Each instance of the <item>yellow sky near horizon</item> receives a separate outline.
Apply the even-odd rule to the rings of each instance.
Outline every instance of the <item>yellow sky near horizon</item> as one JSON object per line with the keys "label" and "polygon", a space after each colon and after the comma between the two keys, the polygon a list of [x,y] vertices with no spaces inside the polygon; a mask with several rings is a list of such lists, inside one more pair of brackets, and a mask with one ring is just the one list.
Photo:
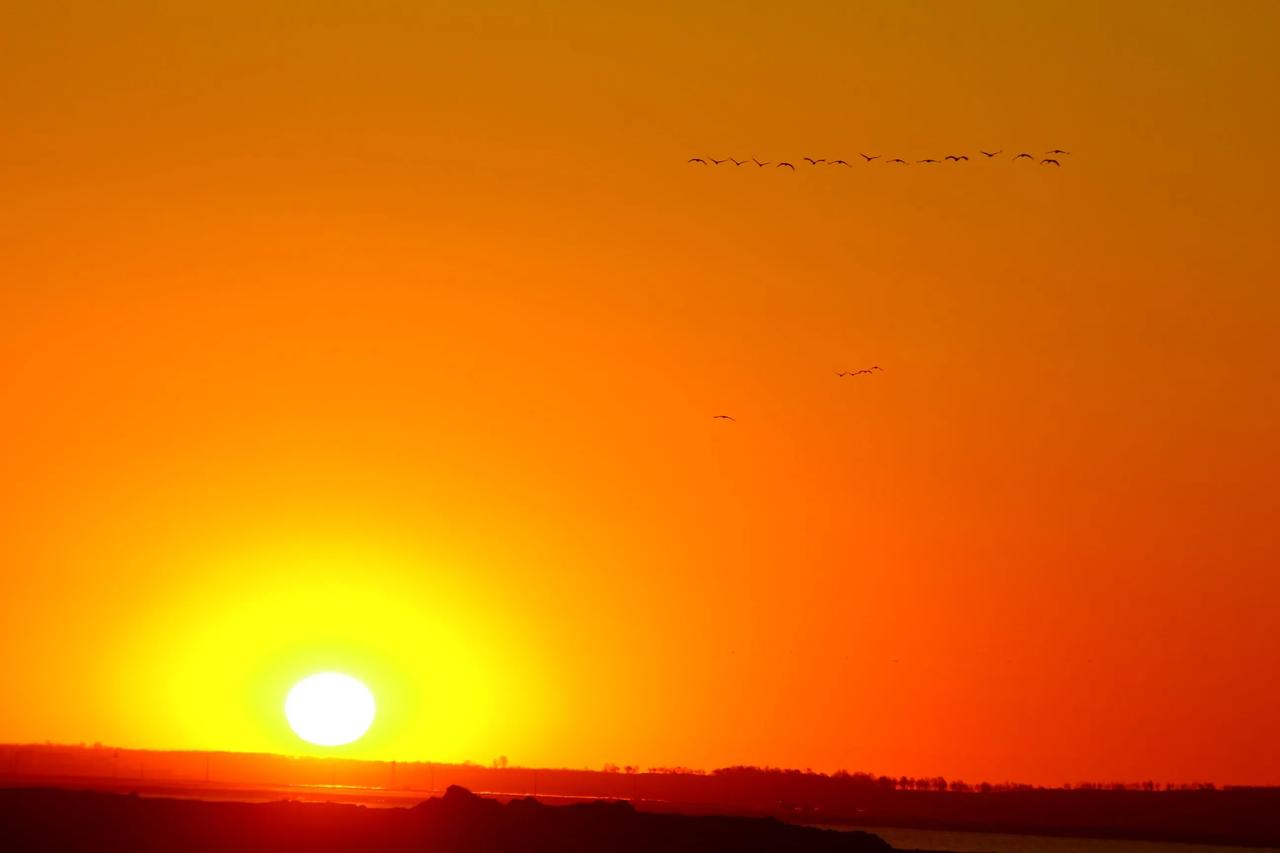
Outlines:
{"label": "yellow sky near horizon", "polygon": [[[1280,783],[1277,505],[1280,290],[1276,285],[1280,7],[1265,2],[711,4],[149,3],[6,3],[0,18],[0,530],[1,741],[100,741],[140,747],[304,751],[271,708],[290,678],[339,663],[373,682],[385,714],[351,756],[486,761],[501,753],[524,765],[776,765],[1029,782],[1124,779]],[[857,162],[859,150],[913,161],[963,151],[969,163],[899,168]],[[699,166],[689,156],[796,160],[798,171]],[[1062,146],[1062,169],[1007,159]],[[802,156],[849,159],[852,169],[804,167]],[[871,364],[883,374],[839,380],[834,371]]]}

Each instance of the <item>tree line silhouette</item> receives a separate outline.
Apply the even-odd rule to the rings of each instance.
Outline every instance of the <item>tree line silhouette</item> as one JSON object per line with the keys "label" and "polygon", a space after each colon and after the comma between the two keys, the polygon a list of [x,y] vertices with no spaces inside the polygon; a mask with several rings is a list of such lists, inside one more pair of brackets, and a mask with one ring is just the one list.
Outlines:
{"label": "tree line silhouette", "polygon": [[[947,791],[959,793],[985,793],[1015,791],[1073,790],[1096,791],[1216,791],[1220,787],[1212,782],[1162,783],[1151,780],[1135,782],[1122,781],[1065,783],[1059,786],[1049,786],[1012,782],[984,782],[971,783],[957,779],[949,780],[942,776],[927,777],[891,776],[839,769],[829,774],[807,769],[801,770],[743,765],[707,770],[677,766],[658,766],[643,768],[637,765],[621,766],[607,762],[602,768],[603,773],[621,773],[632,775],[642,772],[658,775],[724,776],[757,774],[761,775],[806,776],[829,779],[855,787],[872,788],[894,791]],[[1255,786],[1241,786],[1223,785],[1222,790],[1249,789]]]}

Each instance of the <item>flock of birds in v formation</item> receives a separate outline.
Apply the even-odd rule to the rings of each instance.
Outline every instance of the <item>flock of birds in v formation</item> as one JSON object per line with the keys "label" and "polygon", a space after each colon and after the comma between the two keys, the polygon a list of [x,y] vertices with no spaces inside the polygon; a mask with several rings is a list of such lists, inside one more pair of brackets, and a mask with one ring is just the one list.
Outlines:
{"label": "flock of birds in v formation", "polygon": [[[772,166],[776,168],[788,168],[795,172],[796,166],[790,161],[761,161],[753,157],[748,160],[741,160],[731,157],[720,159],[709,157],[691,157],[687,162],[694,165],[715,166],[730,164],[736,167],[752,164],[761,168]],[[1071,152],[1058,148],[1046,152],[1041,156],[1028,152],[1021,152],[1011,158],[1013,161],[1028,160],[1044,165],[1061,167],[1062,163],[1058,158]],[[947,162],[960,163],[970,160],[970,156],[963,154],[947,154],[942,160],[927,158],[913,161],[921,165],[933,165]],[[850,163],[842,159],[832,159],[805,157],[801,160],[811,166],[835,166],[851,167]],[[907,160],[897,157],[882,161],[887,165],[911,165]],[[859,156],[868,164],[882,159],[882,155],[870,155],[859,152]],[[980,150],[980,154],[989,159],[993,159],[1004,153],[1003,150],[992,151]]]}
{"label": "flock of birds in v formation", "polygon": [[[879,365],[872,365],[871,367],[844,371],[836,371],[837,378],[854,377],[861,375],[870,375],[877,371],[884,371]],[[725,414],[712,415],[712,419],[736,422],[736,417]]]}

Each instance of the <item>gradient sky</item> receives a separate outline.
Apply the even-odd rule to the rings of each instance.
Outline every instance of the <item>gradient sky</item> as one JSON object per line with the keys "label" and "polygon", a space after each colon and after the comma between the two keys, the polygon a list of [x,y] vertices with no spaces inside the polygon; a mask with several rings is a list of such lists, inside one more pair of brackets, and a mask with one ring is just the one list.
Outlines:
{"label": "gradient sky", "polygon": [[[1271,2],[643,3],[212,2],[18,2],[0,8],[0,400],[0,739],[308,753],[283,722],[283,691],[309,671],[338,668],[367,680],[380,700],[379,722],[345,755],[566,766],[759,764],[1050,783],[1122,779],[1280,783],[1280,450],[1280,302],[1276,249],[1280,220],[1280,5]],[[957,166],[783,171],[686,166],[687,157],[921,157],[1068,148],[1062,169],[979,159]],[[885,372],[849,381],[833,371],[874,363]]]}

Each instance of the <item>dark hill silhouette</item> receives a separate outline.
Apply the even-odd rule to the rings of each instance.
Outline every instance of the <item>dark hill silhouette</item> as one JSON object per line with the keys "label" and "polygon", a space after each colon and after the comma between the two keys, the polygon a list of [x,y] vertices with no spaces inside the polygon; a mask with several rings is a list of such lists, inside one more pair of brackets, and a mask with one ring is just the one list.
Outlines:
{"label": "dark hill silhouette", "polygon": [[862,832],[839,832],[792,825],[770,818],[691,816],[639,812],[624,802],[600,802],[548,807],[529,797],[502,803],[453,786],[440,798],[431,799],[411,808],[372,809],[354,805],[284,802],[254,804],[165,799],[96,792],[41,789],[0,790],[0,839],[6,852],[55,851],[62,853],[157,853],[175,851],[194,853],[409,853],[639,853],[643,851],[685,853],[888,853],[893,849],[877,836]]}

